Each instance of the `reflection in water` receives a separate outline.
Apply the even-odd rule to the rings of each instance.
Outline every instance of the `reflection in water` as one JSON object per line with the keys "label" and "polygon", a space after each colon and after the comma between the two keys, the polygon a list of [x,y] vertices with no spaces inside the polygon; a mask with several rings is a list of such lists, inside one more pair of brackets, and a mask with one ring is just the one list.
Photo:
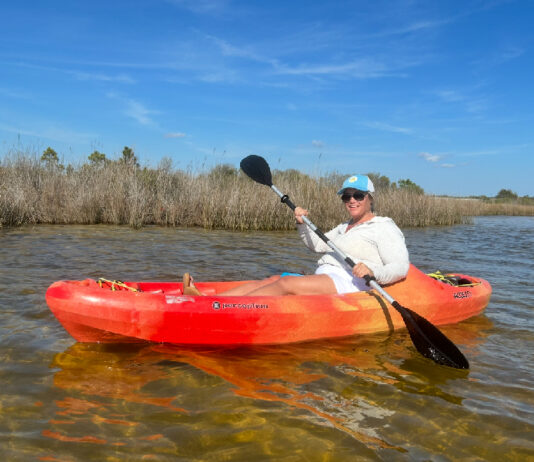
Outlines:
{"label": "reflection in water", "polygon": [[[169,448],[169,437],[163,423],[171,415],[198,438],[203,429],[211,424],[224,425],[228,435],[258,447],[268,456],[263,427],[279,426],[285,429],[286,444],[293,439],[291,433],[300,436],[328,432],[330,440],[347,442],[347,436],[352,442],[350,446],[362,447],[373,452],[388,450],[402,454],[406,451],[402,446],[389,441],[391,435],[382,431],[394,414],[398,391],[442,398],[450,403],[461,404],[461,397],[443,389],[449,381],[465,377],[466,372],[436,366],[430,381],[428,377],[428,360],[410,353],[411,343],[407,334],[391,336],[378,335],[324,342],[314,342],[283,347],[223,348],[197,348],[158,344],[120,345],[75,344],[55,357],[51,366],[59,369],[54,375],[54,385],[67,393],[66,397],[56,402],[57,412],[43,432],[44,436],[64,441],[117,445],[132,444],[132,437],[152,441],[158,446]],[[480,325],[470,330],[466,328],[448,333],[455,342],[460,341],[472,351],[480,340]],[[154,433],[138,429],[141,418],[138,405],[151,406],[162,411],[151,410]],[[208,448],[218,444],[205,435],[203,443]],[[123,428],[112,437],[106,429],[113,426]],[[198,424],[198,415],[203,415],[202,424]],[[381,390],[389,390],[383,398]],[[341,432],[337,437],[331,432]]]}

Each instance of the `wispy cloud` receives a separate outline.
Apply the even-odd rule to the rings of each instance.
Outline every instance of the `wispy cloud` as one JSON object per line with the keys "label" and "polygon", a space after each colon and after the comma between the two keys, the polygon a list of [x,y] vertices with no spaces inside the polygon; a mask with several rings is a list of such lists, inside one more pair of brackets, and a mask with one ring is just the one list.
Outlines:
{"label": "wispy cloud", "polygon": [[[228,58],[237,59],[254,63],[254,67],[248,66],[245,71],[266,76],[300,76],[314,78],[373,79],[389,76],[405,76],[405,69],[420,65],[424,58],[421,53],[403,54],[393,53],[386,51],[377,55],[373,46],[373,52],[355,51],[352,46],[342,48],[339,53],[332,54],[329,50],[333,47],[339,48],[339,41],[351,42],[360,42],[364,39],[347,39],[335,31],[324,31],[311,28],[300,34],[270,40],[266,42],[249,42],[245,45],[236,44],[216,36],[207,34],[206,38],[215,45],[220,58],[233,69],[243,71],[243,67],[235,67],[235,62],[228,61]],[[310,47],[318,51],[313,54],[313,62],[304,58],[310,56]],[[318,39],[317,34],[323,39]]]}
{"label": "wispy cloud", "polygon": [[469,89],[467,92],[455,89],[443,89],[435,91],[436,96],[442,101],[449,104],[458,104],[462,106],[466,112],[474,114],[479,114],[486,111],[488,109],[489,105],[488,99],[482,95],[472,95]]}
{"label": "wispy cloud", "polygon": [[16,99],[30,99],[31,97],[29,93],[28,92],[15,89],[4,88],[0,87],[0,95]]}
{"label": "wispy cloud", "polygon": [[468,151],[461,154],[463,156],[468,157],[489,156],[501,155],[505,155],[508,148],[504,147],[502,147],[498,149],[492,149],[476,151]]}
{"label": "wispy cloud", "polygon": [[514,46],[501,50],[499,54],[500,62],[504,62],[512,60],[518,58],[524,54],[525,50],[522,48]]}
{"label": "wispy cloud", "polygon": [[49,121],[43,122],[35,121],[31,124],[35,129],[28,129],[21,125],[17,126],[9,124],[0,123],[0,130],[20,135],[46,139],[49,140],[70,144],[74,142],[87,142],[96,137],[96,134],[75,131],[70,129],[59,123],[52,123]]}
{"label": "wispy cloud", "polygon": [[323,141],[317,140],[312,140],[312,145],[315,147],[319,148],[323,148],[325,144],[324,143]]}
{"label": "wispy cloud", "polygon": [[152,114],[156,114],[157,111],[150,110],[141,103],[132,99],[127,99],[126,102],[125,114],[130,117],[134,119],[138,122],[143,125],[153,125],[154,123],[150,116]]}
{"label": "wispy cloud", "polygon": [[121,96],[116,93],[110,92],[107,94],[108,98],[116,100],[120,102],[123,106],[122,110],[123,114],[135,120],[140,124],[146,126],[151,125],[155,126],[156,124],[151,117],[151,115],[159,114],[159,111],[149,109],[142,103],[134,99]]}
{"label": "wispy cloud", "polygon": [[441,157],[439,155],[431,154],[427,152],[422,152],[418,155],[423,158],[429,162],[437,162],[439,161]]}
{"label": "wispy cloud", "polygon": [[[436,164],[441,160],[443,156],[426,152],[422,152],[418,154],[418,156],[423,158],[428,162]],[[456,164],[443,162],[436,166],[443,168],[452,168],[456,167]]]}
{"label": "wispy cloud", "polygon": [[167,2],[188,10],[195,13],[200,14],[212,14],[219,13],[227,7],[228,1],[226,0],[167,0]]}
{"label": "wispy cloud", "polygon": [[276,64],[274,72],[278,74],[291,75],[300,75],[323,76],[329,75],[334,76],[343,76],[361,79],[382,77],[390,73],[386,65],[371,59],[362,58],[354,61],[342,63],[325,63],[310,65],[301,65],[291,66],[284,64]]}
{"label": "wispy cloud", "polygon": [[5,124],[0,122],[0,130],[21,135],[32,136],[40,137],[40,133],[36,131],[27,129],[22,127]]}
{"label": "wispy cloud", "polygon": [[278,60],[264,56],[253,49],[249,45],[242,47],[231,44],[227,41],[215,36],[208,35],[207,38],[216,44],[223,56],[231,57],[244,58],[255,61],[265,63],[272,64],[276,64]]}
{"label": "wispy cloud", "polygon": [[466,111],[475,114],[479,114],[484,112],[488,109],[489,105],[489,104],[486,98],[481,97],[479,98],[473,99],[467,102],[466,105]]}
{"label": "wispy cloud", "polygon": [[381,122],[368,122],[361,124],[369,128],[396,133],[408,134],[412,134],[413,130],[409,128],[396,126]]}
{"label": "wispy cloud", "polygon": [[129,84],[133,84],[137,82],[129,76],[125,74],[113,75],[104,74],[100,73],[95,73],[75,71],[64,71],[71,74],[80,80],[89,80],[109,82],[115,82]]}
{"label": "wispy cloud", "polygon": [[[130,84],[137,83],[133,78],[126,74],[122,74],[114,75],[96,72],[89,72],[55,66],[45,65],[35,63],[28,61],[20,61],[16,62],[11,62],[6,64],[30,69],[34,69],[44,71],[60,73],[70,75],[79,80],[85,80],[102,81]],[[91,65],[93,64],[86,63],[86,65]]]}
{"label": "wispy cloud", "polygon": [[447,89],[443,89],[445,90],[440,90],[436,91],[436,94],[442,101],[447,102],[455,102],[464,101],[465,99],[464,95],[462,95],[459,91],[455,90]]}
{"label": "wispy cloud", "polygon": [[403,35],[426,30],[430,30],[438,28],[446,25],[452,22],[454,22],[454,18],[447,18],[440,20],[424,20],[412,22],[402,26],[394,28],[385,29],[381,31],[378,31],[368,35],[369,38],[383,38],[393,36]]}
{"label": "wispy cloud", "polygon": [[198,79],[203,82],[208,83],[235,83],[241,79],[236,71],[223,69],[217,69],[217,70],[199,73]]}
{"label": "wispy cloud", "polygon": [[179,132],[172,132],[164,134],[165,138],[183,138],[187,136],[185,133]]}
{"label": "wispy cloud", "polygon": [[512,60],[518,59],[525,53],[525,49],[521,47],[513,45],[509,45],[495,50],[488,56],[487,55],[484,59],[480,59],[474,62],[475,65],[483,69],[486,69],[499,66],[504,64]]}

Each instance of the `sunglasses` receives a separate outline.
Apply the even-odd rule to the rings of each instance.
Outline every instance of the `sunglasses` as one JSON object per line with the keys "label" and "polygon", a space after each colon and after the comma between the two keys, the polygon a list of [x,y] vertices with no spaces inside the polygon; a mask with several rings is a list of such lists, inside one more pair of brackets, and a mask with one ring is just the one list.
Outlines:
{"label": "sunglasses", "polygon": [[349,193],[345,193],[341,196],[341,200],[345,203],[346,203],[350,202],[351,198],[353,198],[357,201],[359,202],[364,200],[367,194],[363,192],[359,191],[355,191],[355,192],[351,194]]}

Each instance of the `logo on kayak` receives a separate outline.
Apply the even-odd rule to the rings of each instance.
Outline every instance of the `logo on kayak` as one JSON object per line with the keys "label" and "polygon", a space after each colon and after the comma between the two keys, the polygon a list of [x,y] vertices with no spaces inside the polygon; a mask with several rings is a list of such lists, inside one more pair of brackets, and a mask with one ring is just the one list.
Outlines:
{"label": "logo on kayak", "polygon": [[267,309],[269,308],[268,304],[245,303],[222,303],[218,301],[214,301],[212,304],[212,308],[215,310],[236,308],[239,309]]}
{"label": "logo on kayak", "polygon": [[456,299],[463,299],[471,297],[472,294],[471,291],[467,290],[465,291],[457,292],[453,294],[453,297]]}

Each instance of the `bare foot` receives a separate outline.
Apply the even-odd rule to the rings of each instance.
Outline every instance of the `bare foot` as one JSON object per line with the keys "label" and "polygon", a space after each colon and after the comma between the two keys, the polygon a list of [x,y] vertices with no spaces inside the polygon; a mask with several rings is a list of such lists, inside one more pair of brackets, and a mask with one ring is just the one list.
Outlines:
{"label": "bare foot", "polygon": [[202,295],[202,293],[198,290],[194,284],[193,279],[188,272],[183,275],[183,293],[186,295]]}

